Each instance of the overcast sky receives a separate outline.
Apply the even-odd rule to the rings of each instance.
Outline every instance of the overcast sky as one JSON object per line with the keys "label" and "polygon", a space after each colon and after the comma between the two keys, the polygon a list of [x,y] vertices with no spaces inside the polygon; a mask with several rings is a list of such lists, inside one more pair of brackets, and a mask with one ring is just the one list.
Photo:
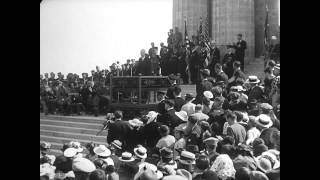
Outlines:
{"label": "overcast sky", "polygon": [[83,72],[90,72],[97,64],[102,68],[106,68],[114,62],[118,60],[123,63],[128,59],[137,59],[140,55],[140,50],[143,48],[147,50],[150,48],[150,42],[153,40],[158,48],[161,41],[166,43],[167,33],[172,26],[172,0],[44,0],[40,5],[40,73],[49,72],[63,72],[65,75],[70,72],[81,74]]}

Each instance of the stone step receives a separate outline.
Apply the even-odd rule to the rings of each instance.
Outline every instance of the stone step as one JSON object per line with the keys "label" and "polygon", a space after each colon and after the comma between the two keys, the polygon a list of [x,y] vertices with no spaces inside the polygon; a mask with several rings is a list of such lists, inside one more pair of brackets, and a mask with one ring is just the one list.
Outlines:
{"label": "stone step", "polygon": [[[40,124],[40,130],[46,130],[50,131],[63,132],[75,133],[82,134],[95,135],[101,130],[99,129],[92,129],[80,128],[74,127],[58,126],[54,125]],[[103,136],[107,136],[107,131],[103,130],[100,135]]]}
{"label": "stone step", "polygon": [[65,143],[69,143],[71,141],[75,141],[80,142],[83,146],[88,143],[92,142],[96,144],[100,144],[107,145],[106,139],[102,141],[98,141],[97,139],[92,140],[80,139],[62,137],[58,137],[54,136],[42,135],[40,132],[40,140],[43,141],[51,143],[51,144],[55,143],[56,144],[60,144],[61,147],[59,148],[59,145],[56,145],[54,149],[56,149],[57,146],[60,150],[61,149],[63,144]]}
{"label": "stone step", "polygon": [[57,126],[70,127],[81,128],[88,129],[99,130],[104,126],[101,124],[86,123],[74,122],[68,122],[56,120],[41,119],[40,117],[40,125],[53,125]]}
{"label": "stone step", "polygon": [[59,138],[61,138],[59,137],[75,139],[82,140],[94,141],[93,140],[100,142],[104,142],[106,141],[106,137],[104,136],[99,136],[84,134],[73,133],[65,132],[60,132],[44,130],[40,130],[40,135],[51,136]]}
{"label": "stone step", "polygon": [[54,120],[58,121],[71,122],[78,122],[83,123],[102,124],[102,123],[107,120],[103,117],[90,117],[72,116],[66,116],[50,115],[44,116],[46,115],[40,115],[40,119]]}

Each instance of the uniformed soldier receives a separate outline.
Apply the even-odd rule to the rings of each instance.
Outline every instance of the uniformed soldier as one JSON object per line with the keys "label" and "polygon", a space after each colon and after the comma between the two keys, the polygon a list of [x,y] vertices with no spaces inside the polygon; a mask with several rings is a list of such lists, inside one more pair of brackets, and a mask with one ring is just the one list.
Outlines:
{"label": "uniformed soldier", "polygon": [[208,156],[210,161],[210,166],[215,161],[216,157],[220,155],[220,154],[216,152],[216,149],[218,145],[219,139],[218,139],[214,137],[210,137],[208,138],[203,140],[203,142],[205,145],[205,149],[204,154]]}

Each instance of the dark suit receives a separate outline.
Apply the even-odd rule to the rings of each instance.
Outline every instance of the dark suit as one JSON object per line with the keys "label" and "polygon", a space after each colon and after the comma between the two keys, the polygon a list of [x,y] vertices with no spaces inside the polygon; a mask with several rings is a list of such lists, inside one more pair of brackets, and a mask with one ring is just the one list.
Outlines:
{"label": "dark suit", "polygon": [[223,64],[223,71],[227,74],[228,78],[231,78],[233,75],[233,61],[234,63],[236,56],[235,58],[235,54],[231,53],[230,54],[228,53],[226,54],[225,54],[222,62]]}
{"label": "dark suit", "polygon": [[246,41],[242,40],[241,40],[237,42],[236,45],[235,47],[234,45],[235,51],[235,53],[237,60],[241,62],[241,70],[244,71],[244,65],[245,49],[247,48],[247,44]]}
{"label": "dark suit", "polygon": [[209,64],[209,67],[208,67],[211,73],[210,72],[211,76],[215,76],[216,75],[214,69],[215,64],[220,63],[220,50],[216,47],[210,50],[210,59],[212,59],[211,64]]}
{"label": "dark suit", "polygon": [[174,109],[177,111],[181,111],[181,107],[186,103],[184,99],[180,97],[178,97],[174,99]]}
{"label": "dark suit", "polygon": [[175,109],[171,109],[164,114],[159,116],[158,118],[158,122],[163,123],[161,124],[166,125],[170,128],[170,132],[171,134],[173,133],[173,129],[180,124],[184,122],[175,114],[176,110]]}
{"label": "dark suit", "polygon": [[126,145],[127,135],[130,129],[130,126],[128,122],[126,121],[118,120],[114,121],[116,122],[110,123],[109,128],[107,139],[107,141],[109,144],[114,140],[119,140],[124,143],[123,144],[124,148]]}
{"label": "dark suit", "polygon": [[163,114],[165,114],[166,110],[165,109],[165,103],[162,101],[164,100],[160,101],[157,105],[157,109],[156,107],[158,113]]}
{"label": "dark suit", "polygon": [[218,73],[216,76],[216,82],[223,81],[224,81],[225,85],[229,84],[228,83],[228,77],[226,73],[222,71],[223,72]]}
{"label": "dark suit", "polygon": [[227,128],[227,134],[228,136],[232,136],[235,140],[235,145],[239,145],[237,144],[242,143],[245,141],[246,136],[246,132],[245,128],[241,125],[237,123],[234,124]]}
{"label": "dark suit", "polygon": [[175,98],[174,95],[174,90],[176,86],[179,86],[175,84],[171,85],[167,90],[166,97],[167,95],[168,99],[174,99]]}
{"label": "dark suit", "polygon": [[212,82],[207,79],[204,79],[201,81],[202,82],[196,85],[196,90],[197,94],[196,97],[196,101],[197,103],[201,103],[202,102],[203,94],[204,91],[211,91],[211,90],[213,86]]}

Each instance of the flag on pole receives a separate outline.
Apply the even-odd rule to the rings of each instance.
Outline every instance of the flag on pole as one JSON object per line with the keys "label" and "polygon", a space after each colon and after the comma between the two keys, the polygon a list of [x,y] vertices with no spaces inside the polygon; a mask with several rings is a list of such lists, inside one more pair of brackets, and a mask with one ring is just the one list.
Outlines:
{"label": "flag on pole", "polygon": [[188,37],[187,28],[187,24],[186,19],[184,20],[185,26],[185,35],[184,33],[185,37],[185,43],[187,46],[189,38]]}
{"label": "flag on pole", "polygon": [[203,41],[202,30],[202,19],[200,16],[200,20],[199,31],[198,32],[199,42],[202,42]]}
{"label": "flag on pole", "polygon": [[203,29],[203,34],[204,32],[203,37],[205,39],[203,39],[205,43],[208,43],[210,38],[209,35],[209,26],[208,15],[205,20],[205,23]]}
{"label": "flag on pole", "polygon": [[268,15],[268,6],[266,3],[266,16],[265,20],[264,35],[264,42],[265,50],[268,51],[269,41],[269,35],[268,37],[269,32],[269,28]]}

